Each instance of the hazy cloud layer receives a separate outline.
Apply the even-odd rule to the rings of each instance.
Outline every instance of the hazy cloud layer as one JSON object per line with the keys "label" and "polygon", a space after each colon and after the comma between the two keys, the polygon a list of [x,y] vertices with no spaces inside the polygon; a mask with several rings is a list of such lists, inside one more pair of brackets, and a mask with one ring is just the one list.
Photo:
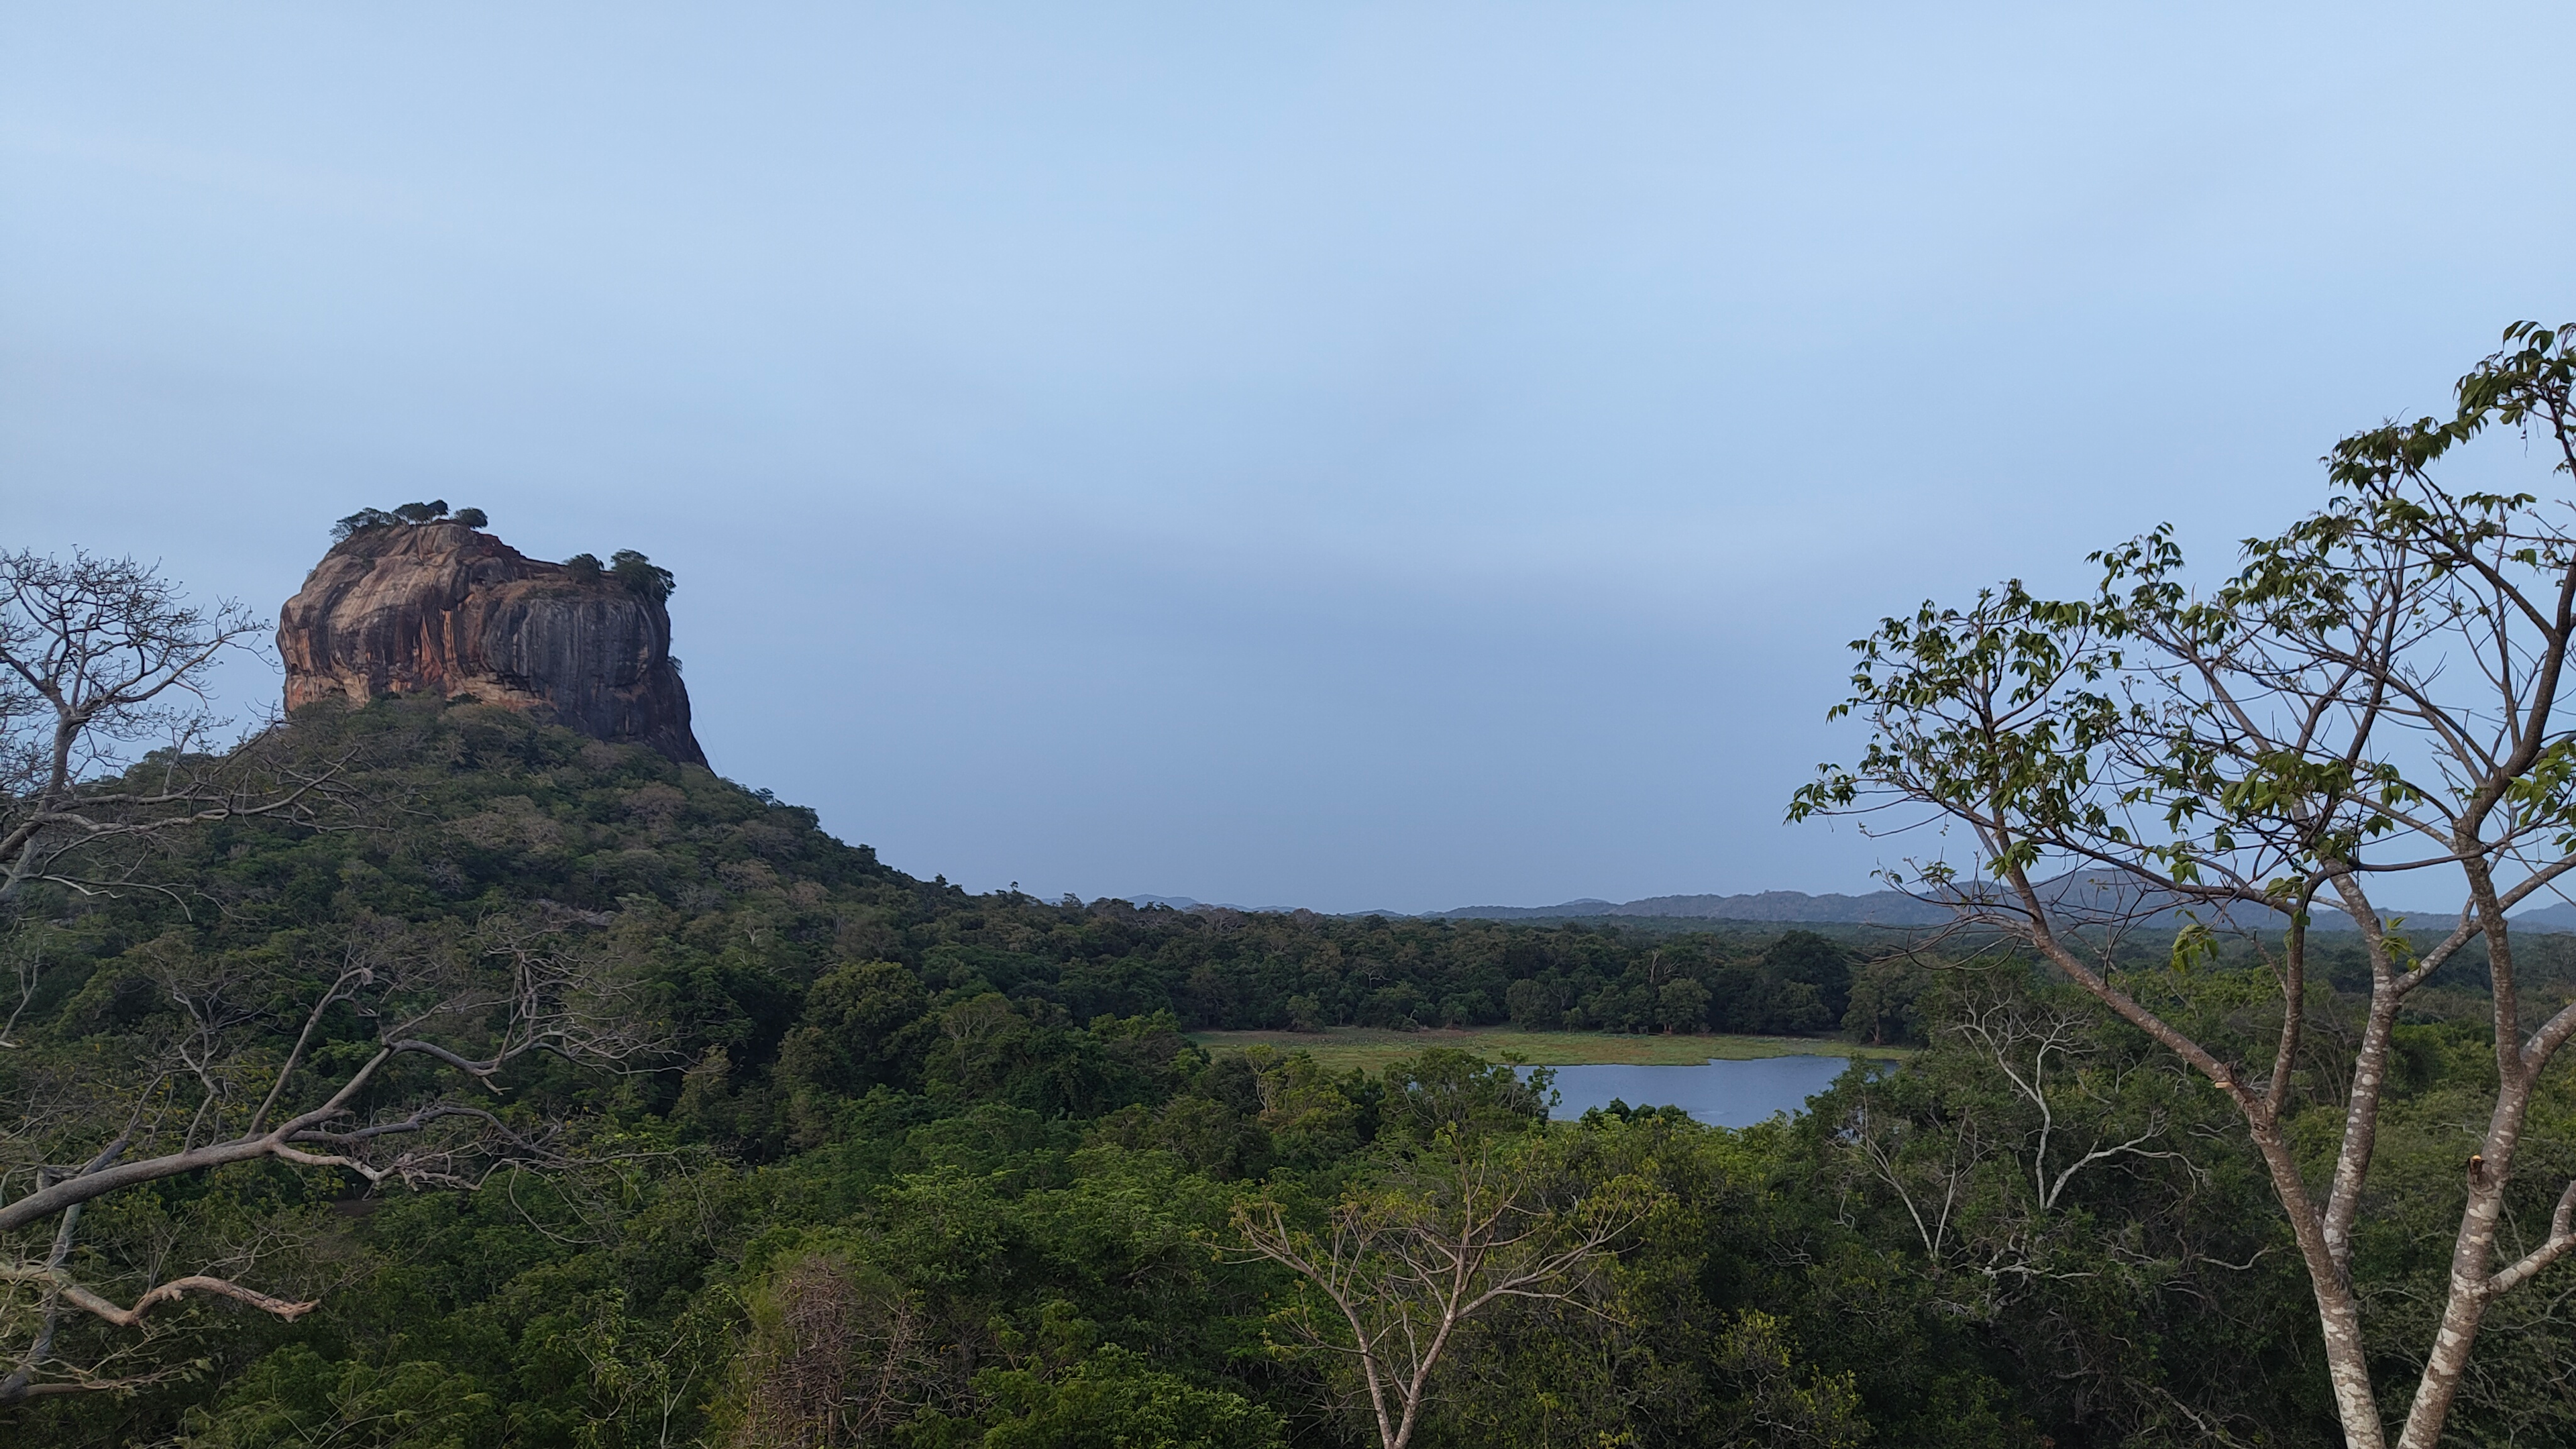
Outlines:
{"label": "hazy cloud layer", "polygon": [[351,508],[435,495],[488,509],[498,534],[538,555],[637,547],[678,571],[677,641],[717,768],[806,803],[904,868],[984,886],[1403,908],[1787,888],[1860,891],[1880,849],[1849,831],[1777,824],[1787,790],[1851,741],[1822,727],[1849,640],[1881,613],[2011,573],[2071,585],[2083,551],[2170,518],[2209,557],[2317,497],[2316,457],[2342,431],[2441,405],[2447,383],[2512,317],[2576,315],[2575,170],[2555,135],[2576,21],[2565,8],[2173,7],[2088,19],[2060,7],[1371,7],[681,8],[18,7],[0,22],[0,520],[8,540],[132,551],[273,610]]}

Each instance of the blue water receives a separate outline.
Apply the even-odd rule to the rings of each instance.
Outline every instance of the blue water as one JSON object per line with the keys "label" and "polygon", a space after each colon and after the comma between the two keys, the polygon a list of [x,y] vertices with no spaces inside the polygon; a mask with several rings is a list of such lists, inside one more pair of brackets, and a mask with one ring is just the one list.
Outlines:
{"label": "blue water", "polygon": [[1699,1122],[1728,1127],[1750,1126],[1777,1114],[1802,1112],[1809,1097],[1826,1089],[1850,1064],[1843,1057],[1801,1055],[1748,1060],[1712,1060],[1702,1065],[1579,1065],[1554,1068],[1558,1099],[1550,1114],[1554,1120],[1574,1120],[1587,1109],[1608,1106],[1615,1097],[1631,1106],[1680,1106]]}

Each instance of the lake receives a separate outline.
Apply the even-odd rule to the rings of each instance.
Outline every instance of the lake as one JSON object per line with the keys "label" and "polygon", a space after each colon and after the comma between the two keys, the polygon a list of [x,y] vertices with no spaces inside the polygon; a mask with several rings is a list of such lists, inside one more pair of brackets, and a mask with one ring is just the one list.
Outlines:
{"label": "lake", "polygon": [[1557,1102],[1551,1113],[1553,1120],[1574,1120],[1588,1109],[1608,1106],[1614,1098],[1633,1106],[1679,1106],[1700,1122],[1727,1127],[1746,1127],[1783,1112],[1794,1114],[1804,1109],[1808,1098],[1826,1089],[1850,1065],[1847,1058],[1833,1056],[1797,1055],[1743,1060],[1712,1060],[1700,1065],[1641,1065],[1603,1064],[1554,1067]]}

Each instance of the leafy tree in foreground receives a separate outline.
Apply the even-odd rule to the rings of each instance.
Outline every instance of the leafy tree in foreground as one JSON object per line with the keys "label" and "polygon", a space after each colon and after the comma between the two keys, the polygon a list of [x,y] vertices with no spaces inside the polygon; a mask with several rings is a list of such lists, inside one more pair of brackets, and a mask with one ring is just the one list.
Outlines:
{"label": "leafy tree in foreground", "polygon": [[[2576,1006],[2525,996],[2509,914],[2576,869],[2576,735],[2560,702],[2576,632],[2576,507],[2527,495],[2449,491],[2430,473],[2455,447],[2500,424],[2537,437],[2556,472],[2576,473],[2576,336],[2521,323],[2460,383],[2455,416],[2381,427],[2344,440],[2328,459],[2336,493],[2322,509],[2275,537],[2248,542],[2241,571],[2206,595],[2181,583],[2182,556],[2165,528],[2094,557],[2105,577],[2091,599],[2043,600],[2014,581],[1962,608],[1923,607],[1864,638],[1848,702],[1874,732],[1863,759],[1800,790],[1790,815],[1895,809],[1906,824],[1934,821],[1974,842],[1980,878],[1940,858],[1910,863],[1910,883],[1973,924],[2014,938],[2201,1074],[2240,1114],[2288,1217],[2314,1293],[2337,1408],[2348,1443],[2375,1449],[2389,1441],[2355,1279],[2356,1224],[2364,1214],[2401,1009],[2443,969],[2484,960],[2494,1081],[2454,1181],[2460,1210],[2437,1330],[2380,1358],[2416,1380],[2396,1443],[2432,1449],[2469,1372],[2471,1349],[2490,1306],[2576,1248],[2576,1183],[2523,1186],[2515,1174],[2536,1085],[2576,1027]],[[2265,944],[2282,1005],[2267,1060],[2237,1061],[2194,1023],[2192,968],[2228,929]],[[2318,908],[2346,913],[2367,949],[2369,1006],[2346,1051],[2317,1072],[2326,1042],[2311,1037],[2311,918]],[[2292,1128],[2304,1079],[2343,1096],[2331,1167],[2305,1159]],[[2386,917],[2382,900],[2437,888],[2461,893],[2460,914],[2420,940]],[[2122,944],[2184,910],[2170,970],[2123,969]]]}

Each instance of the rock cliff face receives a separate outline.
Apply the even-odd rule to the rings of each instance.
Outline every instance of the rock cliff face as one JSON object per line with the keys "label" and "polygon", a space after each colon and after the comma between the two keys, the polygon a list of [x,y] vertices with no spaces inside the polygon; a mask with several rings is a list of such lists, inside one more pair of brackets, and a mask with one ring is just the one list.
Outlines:
{"label": "rock cliff face", "polygon": [[333,696],[361,704],[381,694],[436,693],[540,713],[597,739],[646,744],[678,762],[707,762],[691,731],[689,701],[670,649],[670,622],[664,604],[609,577],[577,578],[562,565],[530,559],[488,534],[455,522],[366,527],[332,548],[280,612],[278,644],[287,670],[286,703],[289,710]]}

